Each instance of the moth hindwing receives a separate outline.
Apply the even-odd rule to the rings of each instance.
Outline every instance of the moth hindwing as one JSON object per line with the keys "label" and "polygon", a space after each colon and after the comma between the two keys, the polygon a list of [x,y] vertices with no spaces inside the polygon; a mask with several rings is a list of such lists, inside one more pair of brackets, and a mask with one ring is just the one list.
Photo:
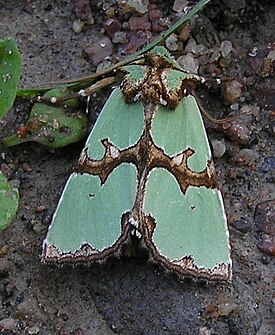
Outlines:
{"label": "moth hindwing", "polygon": [[129,242],[133,236],[139,240],[140,246],[147,249],[151,261],[159,263],[167,269],[183,275],[204,278],[212,280],[231,280],[231,262],[228,230],[221,193],[217,186],[217,181],[205,130],[199,109],[193,96],[189,94],[193,87],[194,82],[200,78],[185,72],[175,63],[164,48],[158,46],[145,56],[143,62],[124,67],[126,74],[120,88],[115,89],[106,103],[85,145],[75,172],[71,175],[66,185],[56,210],[46,238],[43,245],[43,261],[50,263],[87,263],[103,261],[110,255],[119,255],[124,244]]}

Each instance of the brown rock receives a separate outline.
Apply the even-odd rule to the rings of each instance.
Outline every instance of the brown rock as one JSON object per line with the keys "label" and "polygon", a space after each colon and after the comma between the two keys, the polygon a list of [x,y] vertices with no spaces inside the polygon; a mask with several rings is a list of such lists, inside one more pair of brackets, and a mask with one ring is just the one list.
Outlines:
{"label": "brown rock", "polygon": [[95,66],[96,66],[100,63],[107,57],[111,55],[112,55],[113,49],[113,45],[111,41],[108,37],[106,37],[97,41],[91,46],[87,47],[84,51],[87,55],[92,61]]}
{"label": "brown rock", "polygon": [[105,24],[104,27],[106,34],[111,38],[113,38],[114,34],[119,31],[121,30],[121,25],[120,21],[116,18],[110,18],[112,19],[108,19]]}
{"label": "brown rock", "polygon": [[148,15],[144,15],[141,17],[134,17],[134,16],[130,18],[129,22],[130,30],[133,31],[137,32],[138,31],[144,31],[151,30],[151,23],[149,22]]}
{"label": "brown rock", "polygon": [[242,90],[243,85],[238,81],[234,79],[235,80],[228,81],[223,83],[222,86],[222,92],[225,102],[230,105],[237,102],[240,96],[241,96]]}
{"label": "brown rock", "polygon": [[257,247],[262,251],[267,254],[275,255],[275,199],[260,203],[256,206],[254,218],[256,231],[258,242]]}
{"label": "brown rock", "polygon": [[79,18],[88,24],[93,24],[94,22],[94,18],[93,20],[91,9],[89,0],[77,0],[75,3],[75,11],[77,18]]}

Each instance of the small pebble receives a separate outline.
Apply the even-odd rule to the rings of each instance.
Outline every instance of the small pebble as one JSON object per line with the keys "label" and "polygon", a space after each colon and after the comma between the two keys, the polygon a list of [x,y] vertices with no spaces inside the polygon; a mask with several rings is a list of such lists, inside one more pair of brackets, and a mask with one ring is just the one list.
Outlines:
{"label": "small pebble", "polygon": [[89,0],[76,0],[75,3],[75,11],[77,18],[81,19],[81,20],[90,25],[94,23],[94,20],[92,16],[92,13]]}
{"label": "small pebble", "polygon": [[96,73],[98,73],[108,68],[112,65],[111,61],[105,60],[104,60],[97,66],[96,71]]}
{"label": "small pebble", "polygon": [[108,19],[104,26],[105,31],[107,35],[111,38],[113,38],[114,34],[120,31],[122,26],[120,22],[117,18],[110,18],[112,19]]}
{"label": "small pebble", "polygon": [[189,53],[186,55],[180,56],[177,60],[177,61],[182,68],[189,73],[196,74],[198,74],[198,70],[199,64],[198,59],[194,57],[194,55],[190,53]]}
{"label": "small pebble", "polygon": [[223,316],[227,316],[237,308],[237,305],[236,305],[231,297],[225,294],[219,294],[218,299],[218,311],[219,315]]}
{"label": "small pebble", "polygon": [[8,253],[9,249],[9,245],[8,244],[4,244],[0,249],[0,257],[3,256],[4,256]]}
{"label": "small pebble", "polygon": [[243,86],[239,81],[234,79],[234,80],[223,82],[221,88],[222,86],[222,92],[225,102],[226,103],[230,105],[231,105],[237,102],[241,95]]}
{"label": "small pebble", "polygon": [[151,21],[152,25],[152,32],[157,33],[161,32],[167,29],[167,25],[165,22],[165,21],[162,16],[164,16],[163,15],[162,11],[157,8],[155,4],[151,4],[149,8],[149,17]]}
{"label": "small pebble", "polygon": [[258,242],[257,247],[263,252],[274,256],[275,254],[275,199],[269,200],[258,204],[256,207],[254,216],[255,228],[257,235]]}
{"label": "small pebble", "polygon": [[154,33],[158,33],[163,31],[167,29],[167,24],[166,26],[165,21],[163,24],[161,18],[159,21],[153,21],[152,24],[152,32]]}
{"label": "small pebble", "polygon": [[220,57],[220,48],[216,47],[215,47],[211,49],[210,50],[210,57],[209,62],[212,63],[217,61]]}
{"label": "small pebble", "polygon": [[176,35],[174,34],[172,34],[166,39],[165,44],[166,48],[170,51],[174,51],[178,50],[178,40]]}
{"label": "small pebble", "polygon": [[196,47],[195,53],[198,57],[199,56],[206,54],[208,51],[208,50],[203,44],[198,44]]}
{"label": "small pebble", "polygon": [[32,167],[31,169],[30,165],[26,162],[22,164],[22,168],[24,172],[31,172],[32,171]]}
{"label": "small pebble", "polygon": [[25,138],[28,134],[28,130],[25,125],[21,124],[23,125],[19,125],[17,129],[17,136],[20,138]]}
{"label": "small pebble", "polygon": [[210,318],[217,319],[219,317],[218,308],[216,304],[209,304],[205,306],[205,312],[207,316],[208,317],[212,317]]}
{"label": "small pebble", "polygon": [[251,130],[246,126],[242,123],[237,120],[233,120],[217,126],[216,130],[220,131],[233,141],[235,141],[240,144],[244,145],[249,143],[252,135]]}
{"label": "small pebble", "polygon": [[221,57],[219,60],[219,64],[222,68],[226,68],[229,67],[230,63],[231,63],[231,59],[229,55],[228,57]]}
{"label": "small pebble", "polygon": [[122,23],[122,27],[124,30],[128,30],[129,28],[129,22],[125,21]]}
{"label": "small pebble", "polygon": [[161,19],[163,15],[161,10],[157,8],[158,7],[154,4],[151,4],[148,12],[149,16],[151,22],[158,20],[160,20]]}
{"label": "small pebble", "polygon": [[112,42],[116,44],[124,44],[128,43],[129,39],[128,41],[127,33],[126,32],[118,31],[117,33],[116,31],[112,39]]}
{"label": "small pebble", "polygon": [[141,30],[142,31],[150,31],[151,29],[151,22],[149,22],[148,15],[144,15],[141,17],[136,17],[132,16],[129,21],[129,24],[130,30],[136,32]]}
{"label": "small pebble", "polygon": [[197,45],[196,41],[192,38],[190,39],[189,39],[185,48],[185,51],[189,53],[193,53],[195,54],[197,46]]}
{"label": "small pebble", "polygon": [[28,327],[27,331],[29,335],[35,335],[39,333],[40,329],[38,326],[33,326],[29,328]]}
{"label": "small pebble", "polygon": [[97,41],[91,46],[86,47],[84,51],[87,55],[92,61],[95,66],[96,66],[100,63],[107,57],[112,55],[113,49],[113,45],[111,41],[108,37],[106,37]]}
{"label": "small pebble", "polygon": [[221,71],[220,67],[218,67],[213,63],[207,63],[205,68],[205,72],[212,75],[214,77],[219,77],[221,75]]}
{"label": "small pebble", "polygon": [[271,49],[273,50],[269,51],[269,55],[268,53],[267,58],[271,60],[273,63],[275,60],[275,49]]}
{"label": "small pebble", "polygon": [[185,0],[175,0],[173,6],[173,10],[176,12],[180,13],[184,11],[184,10],[188,5],[189,1]]}
{"label": "small pebble", "polygon": [[148,10],[148,5],[149,1],[147,0],[128,0],[127,2],[129,6],[133,8],[139,13],[143,14],[147,12]]}
{"label": "small pebble", "polygon": [[83,21],[79,20],[75,20],[73,23],[72,28],[75,33],[79,34],[83,29],[84,25],[85,25]]}
{"label": "small pebble", "polygon": [[[247,66],[245,68],[245,75],[249,77],[253,76],[254,74],[259,72],[263,62],[262,58],[256,57],[254,58],[249,58],[247,64]],[[254,82],[253,78],[252,80],[252,84]],[[245,82],[249,83],[249,81],[247,81]]]}
{"label": "small pebble", "polygon": [[232,111],[237,111],[239,108],[239,103],[235,103],[231,105],[230,108]]}
{"label": "small pebble", "polygon": [[130,38],[130,40],[124,47],[119,50],[119,54],[124,56],[127,55],[134,53],[136,51],[147,43],[148,43],[148,38],[146,35],[142,36],[138,36],[137,34],[133,34]]}
{"label": "small pebble", "polygon": [[105,12],[108,18],[114,18],[115,16],[115,8],[113,7],[108,7],[110,8],[106,9],[106,12]]}
{"label": "small pebble", "polygon": [[191,27],[190,24],[185,24],[182,28],[180,32],[179,37],[180,41],[184,43],[189,40],[190,40]]}
{"label": "small pebble", "polygon": [[236,164],[240,166],[250,165],[255,159],[255,157],[256,155],[254,150],[250,149],[241,149],[237,155],[236,154],[235,160]]}
{"label": "small pebble", "polygon": [[16,330],[18,321],[10,317],[8,318],[7,318],[0,320],[0,333],[5,333],[5,331],[15,332]]}
{"label": "small pebble", "polygon": [[208,327],[200,327],[199,330],[199,335],[210,335],[212,334],[212,330],[207,328]]}
{"label": "small pebble", "polygon": [[221,43],[221,54],[223,58],[224,56],[224,58],[228,56],[231,52],[233,48],[231,41],[225,40]]}
{"label": "small pebble", "polygon": [[251,231],[251,223],[248,221],[250,220],[242,219],[240,220],[235,221],[233,225],[234,225],[234,227],[242,233],[244,233],[244,234],[250,231]]}
{"label": "small pebble", "polygon": [[211,143],[213,151],[213,157],[218,158],[220,158],[225,154],[226,150],[225,140],[223,138],[219,140],[212,140]]}

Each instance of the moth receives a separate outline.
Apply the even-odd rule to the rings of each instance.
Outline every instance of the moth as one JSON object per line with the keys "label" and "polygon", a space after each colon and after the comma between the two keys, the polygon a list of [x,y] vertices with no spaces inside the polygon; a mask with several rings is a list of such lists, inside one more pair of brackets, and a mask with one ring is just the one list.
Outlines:
{"label": "moth", "polygon": [[195,99],[190,93],[200,77],[185,72],[163,47],[155,47],[140,60],[124,67],[125,76],[120,87],[115,89],[107,101],[88,138],[76,168],[69,178],[55,212],[45,240],[43,244],[42,258],[44,263],[85,263],[102,262],[110,256],[120,256],[123,247],[134,239],[138,240],[140,247],[147,250],[150,261],[158,263],[168,270],[180,275],[215,280],[227,281],[231,279],[232,271],[228,230],[224,207],[201,114]]}

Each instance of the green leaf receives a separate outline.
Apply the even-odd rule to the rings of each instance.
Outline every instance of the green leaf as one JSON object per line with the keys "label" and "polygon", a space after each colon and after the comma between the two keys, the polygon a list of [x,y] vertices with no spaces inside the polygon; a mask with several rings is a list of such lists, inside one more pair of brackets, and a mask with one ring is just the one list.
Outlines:
{"label": "green leaf", "polygon": [[12,38],[9,37],[3,40],[0,40],[0,118],[2,118],[9,110],[12,106],[16,96],[17,87],[20,81],[21,65],[20,55],[15,42]]}
{"label": "green leaf", "polygon": [[[68,101],[62,106],[56,106],[50,103],[35,103],[33,107],[23,132],[18,131],[17,134],[3,138],[1,141],[5,146],[10,147],[22,143],[32,141],[38,142],[46,146],[53,148],[60,148],[72,143],[80,141],[86,134],[88,122],[87,117],[77,110],[78,104],[78,99],[73,99]],[[42,97],[49,100],[53,97],[57,98],[70,95],[70,91],[66,89],[54,89],[48,92]]]}
{"label": "green leaf", "polygon": [[11,222],[17,210],[19,202],[19,195],[18,190],[11,185],[1,171],[0,172],[0,232],[2,232]]}

